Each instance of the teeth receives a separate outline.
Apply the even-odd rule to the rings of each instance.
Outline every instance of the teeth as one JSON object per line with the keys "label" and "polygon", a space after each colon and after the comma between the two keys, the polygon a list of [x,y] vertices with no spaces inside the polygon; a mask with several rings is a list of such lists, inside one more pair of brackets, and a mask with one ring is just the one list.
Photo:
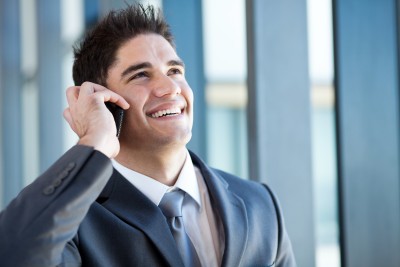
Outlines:
{"label": "teeth", "polygon": [[159,111],[152,114],[151,113],[151,117],[156,118],[164,116],[167,116],[181,114],[181,112],[180,108],[176,107],[174,108],[168,109]]}

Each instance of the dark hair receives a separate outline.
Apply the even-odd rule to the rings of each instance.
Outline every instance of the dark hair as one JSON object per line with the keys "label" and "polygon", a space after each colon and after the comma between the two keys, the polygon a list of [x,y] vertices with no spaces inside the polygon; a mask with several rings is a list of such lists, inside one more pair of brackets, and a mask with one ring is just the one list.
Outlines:
{"label": "dark hair", "polygon": [[88,32],[80,44],[74,47],[73,77],[75,85],[81,85],[83,82],[88,81],[100,84],[106,86],[108,70],[116,60],[116,54],[118,50],[124,43],[140,34],[155,33],[163,36],[175,49],[172,33],[160,10],[155,11],[152,6],[143,7],[145,6],[139,4],[128,6],[124,9],[112,11]]}

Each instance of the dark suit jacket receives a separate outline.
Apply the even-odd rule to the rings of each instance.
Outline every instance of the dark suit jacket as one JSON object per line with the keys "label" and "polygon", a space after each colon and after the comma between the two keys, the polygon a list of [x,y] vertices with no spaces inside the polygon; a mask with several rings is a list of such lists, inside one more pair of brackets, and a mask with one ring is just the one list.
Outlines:
{"label": "dark suit jacket", "polygon": [[[165,219],[158,207],[154,204],[112,167],[110,160],[102,154],[87,147],[77,146],[69,151],[32,184],[24,189],[0,215],[0,262],[6,266],[147,266],[183,266],[176,246]],[[207,185],[215,214],[221,219],[225,238],[225,249],[223,255],[222,266],[295,266],[291,245],[285,229],[281,212],[276,199],[268,187],[259,183],[244,180],[218,170],[207,167],[197,156],[191,153],[192,161],[201,171]]]}

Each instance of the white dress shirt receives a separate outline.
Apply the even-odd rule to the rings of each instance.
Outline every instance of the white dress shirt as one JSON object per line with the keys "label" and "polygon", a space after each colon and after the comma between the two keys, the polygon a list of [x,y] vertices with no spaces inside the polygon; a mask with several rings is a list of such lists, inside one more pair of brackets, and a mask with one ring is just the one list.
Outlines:
{"label": "white dress shirt", "polygon": [[187,151],[187,156],[183,167],[174,186],[170,187],[154,179],[127,168],[116,161],[112,160],[114,168],[118,171],[156,205],[158,206],[165,193],[174,190],[178,188],[186,192],[190,197],[185,197],[182,208],[182,212],[185,229],[195,248],[200,260],[202,266],[220,266],[225,245],[224,238],[223,228],[219,218],[214,214],[206,184],[199,169],[193,165],[190,155]]}

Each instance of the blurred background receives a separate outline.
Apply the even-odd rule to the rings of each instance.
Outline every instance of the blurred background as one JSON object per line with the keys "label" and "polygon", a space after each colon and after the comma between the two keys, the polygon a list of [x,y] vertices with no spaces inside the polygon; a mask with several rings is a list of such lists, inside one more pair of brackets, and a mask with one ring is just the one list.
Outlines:
{"label": "blurred background", "polygon": [[[187,79],[195,94],[195,126],[189,147],[213,166],[235,174],[243,178],[268,183],[279,197],[299,267],[400,266],[399,112],[399,56],[398,1],[387,0],[154,0],[139,2],[152,4],[162,9],[176,38],[177,50],[187,66]],[[85,31],[111,9],[122,8],[134,0],[0,0],[0,119],[0,207],[4,208],[24,186],[31,182],[78,140],[61,116],[66,105],[65,89],[73,84],[71,70],[73,59],[72,46],[78,42]]]}

